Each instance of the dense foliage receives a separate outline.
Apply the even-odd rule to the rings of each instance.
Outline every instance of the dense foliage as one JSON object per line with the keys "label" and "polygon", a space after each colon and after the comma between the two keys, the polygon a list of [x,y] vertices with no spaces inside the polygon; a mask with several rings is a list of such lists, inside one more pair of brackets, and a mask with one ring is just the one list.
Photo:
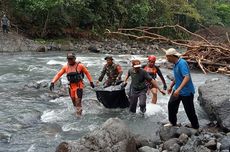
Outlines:
{"label": "dense foliage", "polygon": [[105,29],[115,29],[122,27],[155,26],[180,24],[192,31],[197,30],[201,26],[220,25],[225,27],[230,26],[230,3],[226,0],[150,0],[0,0],[0,9],[3,15],[4,11],[10,19],[12,24],[18,27],[21,32],[28,34],[34,37],[49,37],[69,35],[72,36],[76,36],[81,29],[87,29],[100,34]]}

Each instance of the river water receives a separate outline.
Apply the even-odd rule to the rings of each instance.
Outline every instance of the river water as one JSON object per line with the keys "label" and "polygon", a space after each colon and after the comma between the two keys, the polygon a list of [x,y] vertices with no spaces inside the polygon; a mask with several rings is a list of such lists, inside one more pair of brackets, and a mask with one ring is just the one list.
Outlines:
{"label": "river water", "polygon": [[[107,109],[97,102],[95,93],[89,86],[87,79],[85,77],[85,82],[86,86],[84,90],[83,105],[84,110],[82,118],[76,118],[74,114],[74,109],[71,101],[68,96],[62,97],[52,100],[48,100],[43,94],[53,94],[48,90],[38,90],[24,87],[30,83],[46,81],[50,81],[56,73],[66,61],[65,52],[51,52],[47,53],[1,54],[0,57],[0,117],[0,152],[49,152],[54,151],[58,144],[63,141],[69,141],[78,139],[85,134],[91,131],[99,126],[109,118],[113,117],[117,117],[122,119],[126,122],[133,132],[146,136],[150,138],[156,137],[155,133],[163,119],[167,121],[167,103],[170,96],[158,94],[158,105],[149,104],[151,98],[149,94],[147,101],[147,110],[145,115],[140,114],[139,111],[135,114],[128,113],[128,109]],[[77,59],[87,66],[95,82],[104,64],[104,54],[77,54]],[[196,87],[195,104],[199,119],[206,119],[207,117],[199,105],[197,98],[198,95],[197,90],[198,86],[204,83],[207,78],[213,77],[213,75],[204,75],[199,72],[193,72],[192,77]],[[136,55],[114,55],[115,60],[122,65],[125,74],[130,66],[130,60],[136,58],[143,60],[146,56]],[[189,123],[185,115],[183,106],[180,106],[178,117],[178,121],[184,123]],[[166,69],[162,69],[163,75],[171,74],[171,70]],[[63,84],[66,84],[66,78],[62,77]],[[171,82],[166,78],[168,84]]]}

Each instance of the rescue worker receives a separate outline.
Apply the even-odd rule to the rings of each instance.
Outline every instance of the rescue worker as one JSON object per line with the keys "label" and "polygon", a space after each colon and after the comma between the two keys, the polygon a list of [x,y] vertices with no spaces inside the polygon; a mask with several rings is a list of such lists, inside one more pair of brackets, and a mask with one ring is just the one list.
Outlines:
{"label": "rescue worker", "polygon": [[[157,74],[160,78],[163,84],[163,89],[166,90],[167,90],[167,86],[164,78],[158,66],[155,65],[156,57],[154,55],[150,55],[149,57],[148,55],[148,61],[147,65],[143,65],[142,68],[147,72],[148,72],[153,79],[156,80],[157,76]],[[147,83],[148,87],[148,88],[151,92],[153,96],[152,97],[152,103],[155,104],[157,103],[157,88],[153,87],[151,84]]]}
{"label": "rescue worker", "polygon": [[94,84],[91,76],[87,69],[82,63],[78,62],[76,62],[76,57],[74,53],[70,52],[71,53],[67,53],[67,59],[68,63],[62,67],[62,68],[56,75],[51,82],[50,87],[51,92],[54,88],[54,85],[57,80],[65,73],[67,74],[67,79],[69,82],[69,92],[72,102],[76,109],[76,113],[79,117],[82,113],[82,99],[84,83],[83,82],[83,78],[84,74],[86,75],[90,83],[90,85],[93,89],[94,88]]}
{"label": "rescue worker", "polygon": [[8,28],[10,25],[9,20],[6,16],[5,14],[4,14],[1,20],[1,24],[3,32],[4,33],[8,33],[9,28]]}
{"label": "rescue worker", "polygon": [[96,83],[97,86],[103,79],[105,75],[107,75],[107,79],[104,83],[104,88],[108,87],[112,85],[117,85],[122,82],[121,79],[122,74],[123,72],[121,66],[119,64],[115,64],[113,61],[113,60],[112,56],[109,56],[105,57],[106,62],[107,62],[104,66],[102,72],[101,70],[101,74],[98,79]]}
{"label": "rescue worker", "polygon": [[125,87],[130,76],[131,78],[131,82],[129,95],[130,105],[129,110],[134,113],[136,112],[136,109],[138,100],[139,98],[139,103],[140,109],[142,113],[145,113],[146,109],[146,96],[147,88],[146,81],[150,83],[156,88],[163,94],[165,94],[164,90],[161,90],[158,86],[156,82],[145,70],[141,68],[141,62],[138,60],[133,60],[132,63],[132,68],[130,69],[129,70],[122,87]]}

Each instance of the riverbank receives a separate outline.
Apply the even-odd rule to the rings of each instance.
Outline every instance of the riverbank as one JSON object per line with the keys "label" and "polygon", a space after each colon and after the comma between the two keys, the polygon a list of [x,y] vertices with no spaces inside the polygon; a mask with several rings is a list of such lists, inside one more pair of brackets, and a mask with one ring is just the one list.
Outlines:
{"label": "riverbank", "polygon": [[96,40],[94,39],[75,39],[69,38],[63,39],[49,40],[37,39],[33,40],[25,37],[14,32],[10,32],[6,34],[0,34],[0,52],[3,53],[26,52],[28,51],[33,52],[37,52],[60,51],[73,51],[77,53],[85,53],[89,52],[107,54],[133,54],[137,55],[142,54],[153,54],[157,55],[160,53],[162,53],[160,49],[162,46],[156,43],[127,40],[122,39],[120,40],[112,38],[101,38]]}

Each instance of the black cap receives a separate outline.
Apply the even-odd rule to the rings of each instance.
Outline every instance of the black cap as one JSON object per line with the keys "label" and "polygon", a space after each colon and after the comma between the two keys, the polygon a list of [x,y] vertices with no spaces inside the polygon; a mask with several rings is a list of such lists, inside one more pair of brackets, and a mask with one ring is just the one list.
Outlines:
{"label": "black cap", "polygon": [[113,60],[112,56],[107,56],[103,59],[108,60],[106,59]]}
{"label": "black cap", "polygon": [[67,53],[67,59],[71,59],[76,58],[76,57],[75,53],[71,52]]}

